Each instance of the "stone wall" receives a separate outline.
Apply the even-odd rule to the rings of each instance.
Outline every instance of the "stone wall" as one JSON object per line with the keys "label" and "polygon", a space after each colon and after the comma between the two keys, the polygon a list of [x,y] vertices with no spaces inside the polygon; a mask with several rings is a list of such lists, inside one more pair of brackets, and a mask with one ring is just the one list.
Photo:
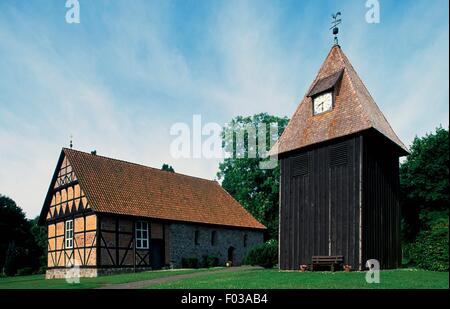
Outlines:
{"label": "stone wall", "polygon": [[[79,267],[78,270],[71,268],[56,268],[47,270],[45,276],[46,279],[65,279],[68,272],[70,276],[78,276],[81,278],[90,278],[105,275],[109,275],[123,273],[130,273],[136,270],[132,267],[128,267],[106,268],[83,268]],[[138,267],[135,272],[148,271],[152,269],[149,267]]]}
{"label": "stone wall", "polygon": [[72,268],[59,268],[55,269],[49,269],[46,271],[45,278],[48,279],[65,279],[69,272],[69,277],[74,277],[74,276],[82,278],[87,278],[96,277],[98,276],[98,272],[97,268],[79,268],[78,267],[79,271]]}
{"label": "stone wall", "polygon": [[[230,247],[234,247],[234,258],[233,265],[237,266],[242,264],[248,250],[255,246],[263,243],[263,232],[256,230],[229,228],[191,224],[175,223],[171,223],[169,227],[170,235],[170,262],[173,268],[181,268],[181,264],[182,258],[196,257],[201,264],[204,255],[215,256],[219,258],[219,265],[224,266],[228,259],[228,251]],[[216,231],[216,241],[214,246],[211,241],[213,231]],[[195,244],[195,232],[198,231],[198,244]],[[246,244],[244,247],[244,237],[246,237]]]}

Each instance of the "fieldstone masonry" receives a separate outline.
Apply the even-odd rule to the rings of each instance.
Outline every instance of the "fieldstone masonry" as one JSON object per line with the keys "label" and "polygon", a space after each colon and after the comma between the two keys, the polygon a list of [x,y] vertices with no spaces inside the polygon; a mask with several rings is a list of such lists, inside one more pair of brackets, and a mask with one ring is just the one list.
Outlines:
{"label": "fieldstone masonry", "polygon": [[[78,274],[80,278],[89,278],[101,276],[106,275],[110,275],[122,273],[129,273],[134,272],[134,269],[130,267],[108,268],[84,268],[80,267]],[[70,276],[74,275],[72,268],[61,268],[57,269],[50,269],[46,270],[45,279],[63,279],[67,277],[68,271],[70,274]],[[138,271],[148,271],[153,270],[149,267],[140,267],[135,270]]]}
{"label": "fieldstone masonry", "polygon": [[[224,266],[228,259],[228,251],[230,247],[234,247],[234,254],[233,265],[237,266],[242,264],[247,253],[252,247],[263,243],[263,232],[258,230],[240,229],[236,227],[229,228],[210,226],[203,226],[192,224],[170,223],[170,259],[172,267],[177,268],[181,267],[182,258],[187,258],[196,257],[201,264],[204,255],[215,256],[219,258],[219,265]],[[216,231],[216,241],[213,246],[211,240],[213,231]],[[195,244],[195,232],[198,231],[198,244]],[[244,239],[246,236],[246,244],[244,247]]]}

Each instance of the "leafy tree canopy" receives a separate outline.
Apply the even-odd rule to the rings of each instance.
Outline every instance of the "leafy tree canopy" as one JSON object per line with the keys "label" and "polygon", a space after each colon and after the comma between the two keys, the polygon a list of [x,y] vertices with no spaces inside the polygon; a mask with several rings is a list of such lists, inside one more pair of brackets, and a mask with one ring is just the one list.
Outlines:
{"label": "leafy tree canopy", "polygon": [[[274,169],[262,169],[259,163],[266,160],[259,148],[262,145],[259,139],[256,145],[252,142],[259,134],[264,135],[263,126],[266,129],[265,136],[266,137],[265,150],[269,149],[271,145],[268,141],[274,142],[282,133],[288,122],[288,117],[281,118],[269,115],[266,112],[249,117],[245,117],[239,116],[233,119],[224,129],[222,136],[224,149],[232,155],[219,164],[218,180],[222,180],[222,186],[226,190],[250,212],[254,217],[268,227],[267,238],[277,238],[278,230],[278,217],[279,167],[277,163]],[[278,129],[275,132],[270,130],[270,124],[275,124],[272,126]],[[253,151],[254,156],[250,155]]]}
{"label": "leafy tree canopy", "polygon": [[37,259],[37,261],[35,261],[36,265],[38,260],[39,266],[42,267],[46,266],[47,262],[47,241],[48,243],[47,234],[48,236],[47,230],[47,226],[43,226],[39,225],[39,215],[29,222],[31,223],[30,231],[34,239],[35,247],[35,251],[33,252]]}
{"label": "leafy tree canopy", "polygon": [[[17,206],[15,202],[11,198],[1,195],[0,196],[0,267],[4,269],[7,264],[11,265],[11,261],[15,263],[9,271],[9,273],[15,273],[16,269],[22,267],[38,267],[37,248],[33,235],[31,233],[31,224],[26,218],[24,213],[21,208]],[[7,259],[10,262],[6,263]]]}
{"label": "leafy tree canopy", "polygon": [[439,127],[434,134],[428,134],[421,138],[415,138],[411,147],[411,153],[406,160],[401,166],[401,186],[406,199],[419,203],[422,207],[435,210],[443,209],[448,207],[449,193],[449,131]]}
{"label": "leafy tree canopy", "polygon": [[411,147],[411,153],[406,160],[400,167],[400,178],[403,212],[406,228],[406,238],[414,238],[421,228],[427,229],[437,221],[448,220],[449,186],[449,131],[439,126],[434,133],[415,138]]}
{"label": "leafy tree canopy", "polygon": [[11,241],[15,241],[15,246],[19,246],[24,245],[28,241],[29,235],[29,227],[28,222],[22,209],[18,207],[14,201],[10,198],[2,195],[0,195],[0,265],[4,264],[6,251]]}
{"label": "leafy tree canopy", "polygon": [[165,163],[162,166],[161,170],[171,172],[175,172],[174,168],[172,166]]}

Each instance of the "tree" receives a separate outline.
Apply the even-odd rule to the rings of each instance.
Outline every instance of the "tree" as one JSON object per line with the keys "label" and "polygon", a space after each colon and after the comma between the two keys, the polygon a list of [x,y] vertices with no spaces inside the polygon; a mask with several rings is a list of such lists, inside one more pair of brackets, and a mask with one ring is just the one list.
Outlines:
{"label": "tree", "polygon": [[45,267],[47,263],[47,241],[48,243],[47,236],[47,227],[39,225],[38,220],[39,222],[39,215],[31,221],[31,227],[30,231],[34,239],[34,249],[31,253],[33,256],[33,260],[35,261],[35,265],[37,265],[40,267]]}
{"label": "tree", "polygon": [[412,241],[421,229],[430,229],[434,222],[444,217],[448,220],[449,186],[449,135],[448,131],[439,126],[435,133],[415,138],[411,147],[411,153],[406,160],[400,167],[400,178],[402,209],[404,224],[404,237],[406,241]]}
{"label": "tree", "polygon": [[6,276],[13,276],[16,274],[18,267],[18,252],[15,245],[15,241],[13,239],[9,244],[5,253],[5,260],[2,273],[3,272]]}
{"label": "tree", "polygon": [[6,253],[11,242],[14,241],[14,247],[23,247],[29,240],[29,225],[24,213],[16,204],[13,200],[6,196],[0,195],[0,265],[3,267],[5,263]]}
{"label": "tree", "polygon": [[172,166],[165,163],[162,166],[161,170],[165,171],[172,172],[174,173],[175,171],[173,167]]}
{"label": "tree", "polygon": [[2,195],[0,195],[0,267],[10,275],[15,273],[19,268],[28,267],[35,269],[39,268],[39,258],[42,254],[39,249],[33,236],[31,230],[32,223],[26,219],[25,215],[21,208],[10,198]]}
{"label": "tree", "polygon": [[[262,169],[259,163],[265,160],[261,155],[261,140],[254,146],[250,141],[263,133],[261,127],[266,127],[266,140],[276,141],[284,130],[288,122],[287,117],[281,118],[263,113],[248,117],[239,116],[233,119],[224,129],[222,135],[224,149],[232,155],[219,164],[218,180],[222,180],[222,187],[226,190],[238,201],[258,220],[268,227],[266,238],[277,238],[278,232],[278,214],[279,200],[278,196],[279,190],[279,168],[278,163],[274,169]],[[276,134],[271,134],[269,127],[270,124],[276,124],[277,130]],[[266,151],[271,144],[266,143]]]}

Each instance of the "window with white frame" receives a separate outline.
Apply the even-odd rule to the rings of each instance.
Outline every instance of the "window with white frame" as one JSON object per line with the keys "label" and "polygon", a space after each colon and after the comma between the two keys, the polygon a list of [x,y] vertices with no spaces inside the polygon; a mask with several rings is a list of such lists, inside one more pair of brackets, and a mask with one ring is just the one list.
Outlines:
{"label": "window with white frame", "polygon": [[65,223],[65,248],[73,248],[73,220],[67,220]]}
{"label": "window with white frame", "polygon": [[148,227],[148,223],[144,221],[138,221],[135,228],[136,234],[136,248],[139,249],[148,249],[149,247],[149,238]]}

